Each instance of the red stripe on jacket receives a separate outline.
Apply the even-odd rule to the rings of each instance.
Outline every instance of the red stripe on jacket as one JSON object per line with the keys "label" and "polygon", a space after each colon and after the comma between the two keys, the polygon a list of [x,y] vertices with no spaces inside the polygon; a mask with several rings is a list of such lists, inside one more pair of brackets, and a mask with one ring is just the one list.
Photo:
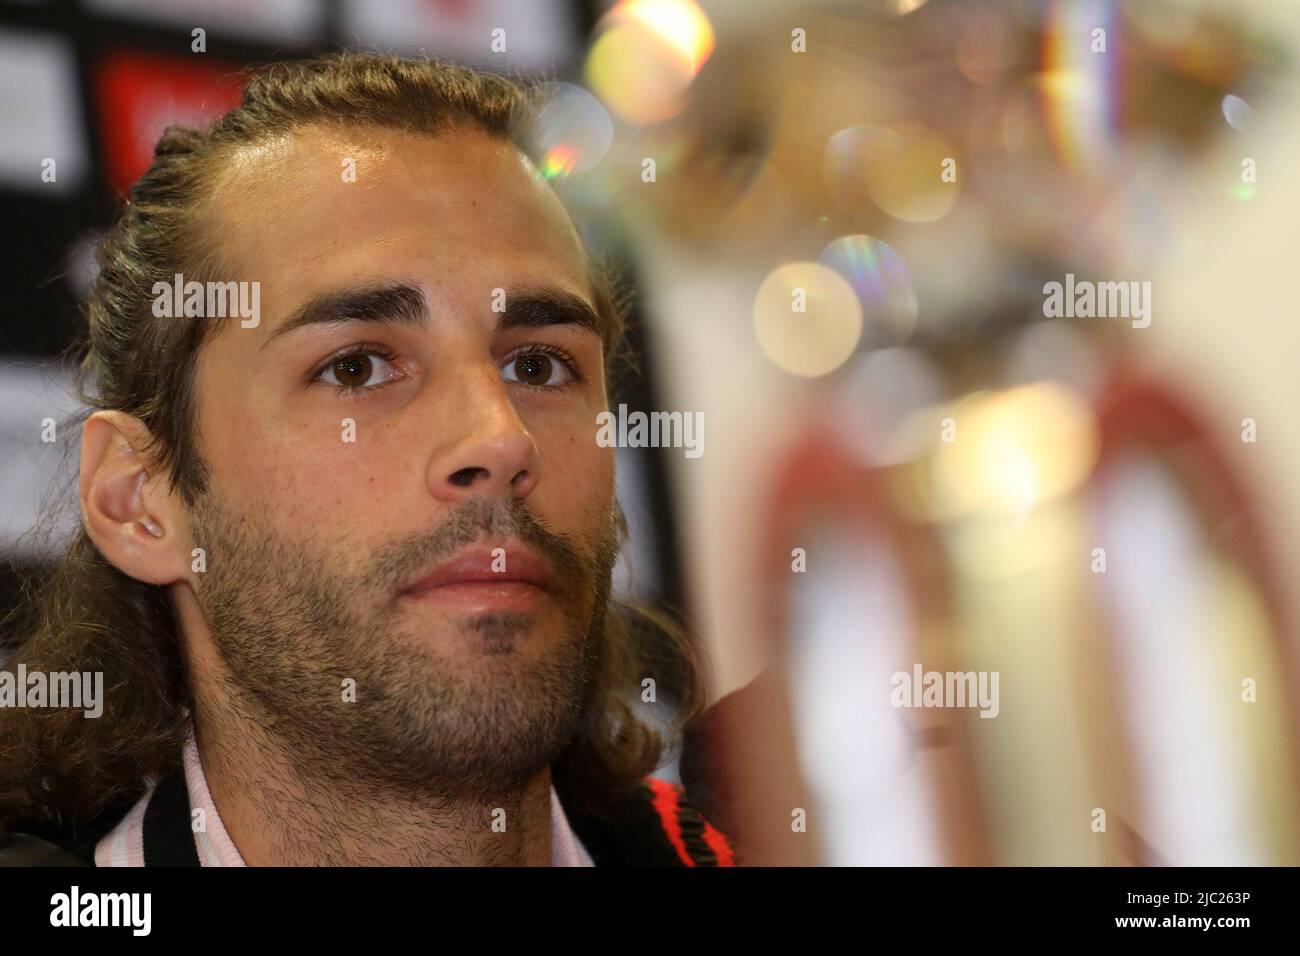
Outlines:
{"label": "red stripe on jacket", "polygon": [[[660,817],[661,824],[665,834],[685,866],[696,866],[683,838],[679,815],[681,811],[678,787],[668,782],[651,776],[648,780],[654,796],[653,805]],[[703,826],[703,838],[717,859],[717,866],[735,867],[732,850],[725,836],[700,815]]]}

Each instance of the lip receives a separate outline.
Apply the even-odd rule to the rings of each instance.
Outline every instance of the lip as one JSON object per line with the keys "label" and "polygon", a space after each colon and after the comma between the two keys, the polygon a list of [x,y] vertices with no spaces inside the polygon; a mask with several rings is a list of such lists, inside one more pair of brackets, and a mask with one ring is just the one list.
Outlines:
{"label": "lip", "polygon": [[[400,596],[414,600],[456,605],[464,609],[495,610],[527,610],[535,607],[551,587],[553,576],[547,564],[517,541],[477,546],[465,550],[450,560],[424,573],[415,581],[400,590]],[[501,565],[501,554],[496,549],[504,550],[505,570],[493,570]]]}

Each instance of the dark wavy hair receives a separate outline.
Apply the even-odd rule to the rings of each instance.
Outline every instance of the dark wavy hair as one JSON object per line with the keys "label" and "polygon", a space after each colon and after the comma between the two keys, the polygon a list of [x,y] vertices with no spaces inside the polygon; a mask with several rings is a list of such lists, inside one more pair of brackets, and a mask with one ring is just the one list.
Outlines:
{"label": "dark wavy hair", "polygon": [[[533,92],[516,80],[441,62],[349,53],[272,65],[250,74],[241,102],[206,131],[172,127],[159,139],[154,157],[98,251],[99,270],[85,308],[84,340],[76,344],[78,394],[84,406],[74,425],[97,409],[121,410],[143,421],[152,438],[145,456],[190,506],[205,492],[209,478],[196,449],[194,373],[199,352],[216,323],[173,323],[151,315],[152,287],[178,273],[204,280],[223,274],[203,231],[205,208],[234,149],[311,126],[388,128],[433,135],[466,127],[502,137],[531,155],[524,121],[534,105]],[[76,708],[0,709],[0,830],[34,825],[57,828],[95,819],[138,798],[150,782],[178,768],[191,703],[176,618],[164,587],[136,581],[110,564],[80,527],[57,564],[23,586],[19,604],[4,621],[6,667],[25,662],[29,671],[101,671],[104,675],[104,715],[90,721]],[[664,614],[611,601],[579,733],[551,769],[559,793],[595,814],[627,794],[657,767],[704,705],[705,664],[683,632]],[[607,376],[624,361],[625,299],[612,272],[588,253],[588,273],[603,329]],[[640,680],[653,673],[665,699],[667,719],[640,707]]]}

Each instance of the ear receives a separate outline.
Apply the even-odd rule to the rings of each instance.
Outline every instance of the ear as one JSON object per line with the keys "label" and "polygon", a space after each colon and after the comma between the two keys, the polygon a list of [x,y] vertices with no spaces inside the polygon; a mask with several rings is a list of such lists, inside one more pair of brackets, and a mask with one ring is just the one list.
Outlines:
{"label": "ear", "polygon": [[170,493],[161,477],[150,474],[143,452],[150,438],[147,428],[136,418],[119,411],[98,411],[85,422],[81,443],[79,493],[83,523],[91,540],[110,563],[129,576],[149,584],[167,585],[188,577],[189,565],[183,512],[175,496]]}

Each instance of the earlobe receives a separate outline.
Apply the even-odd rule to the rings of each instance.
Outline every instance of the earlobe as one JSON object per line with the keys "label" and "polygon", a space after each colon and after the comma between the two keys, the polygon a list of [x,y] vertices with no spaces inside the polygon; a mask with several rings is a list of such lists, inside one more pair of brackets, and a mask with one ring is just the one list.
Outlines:
{"label": "earlobe", "polygon": [[168,530],[174,508],[165,490],[150,489],[150,474],[140,449],[146,447],[144,424],[122,412],[96,412],[86,423],[82,436],[79,490],[83,523],[90,538],[106,559],[125,574],[149,584],[169,584],[181,579],[185,574],[174,548],[176,535]]}

